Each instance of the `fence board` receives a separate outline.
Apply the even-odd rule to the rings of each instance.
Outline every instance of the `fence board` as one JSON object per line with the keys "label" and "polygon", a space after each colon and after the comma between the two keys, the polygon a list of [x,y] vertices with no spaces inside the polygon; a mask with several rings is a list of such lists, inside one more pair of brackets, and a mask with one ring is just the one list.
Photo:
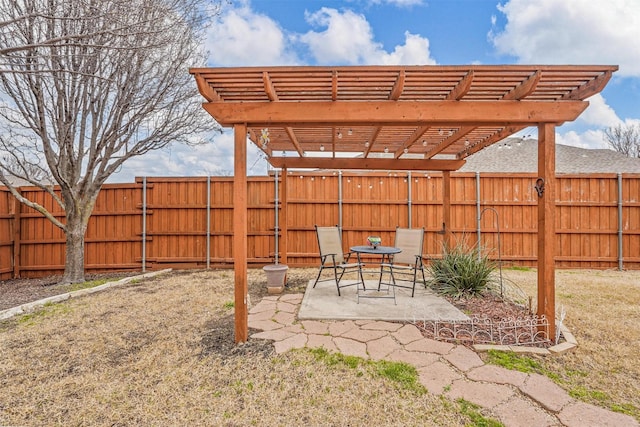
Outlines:
{"label": "fence board", "polygon": [[[207,264],[207,235],[209,239],[209,260],[211,267],[230,267],[233,262],[233,179],[228,177],[156,178],[146,178],[147,205],[146,230],[142,228],[143,179],[139,178],[133,184],[111,184],[103,186],[87,229],[85,263],[88,272],[142,269],[142,234],[146,234],[146,268],[204,268]],[[343,225],[343,248],[364,243],[368,235],[381,235],[384,244],[393,244],[395,226],[425,227],[424,254],[438,258],[442,249],[442,175],[438,173],[367,173],[326,171],[287,174],[287,230],[288,264],[292,266],[316,266],[318,262],[314,225]],[[480,220],[480,245],[505,264],[535,266],[537,254],[537,194],[534,187],[535,174],[484,174],[452,173],[451,208],[454,242],[478,243],[478,208],[482,213]],[[560,268],[618,268],[618,176],[614,174],[560,175],[556,178],[557,201],[556,219],[557,243],[556,265]],[[61,274],[64,266],[64,233],[35,211],[19,204],[19,215],[13,215],[14,200],[5,188],[0,193],[0,279],[9,279],[16,270],[26,277]],[[271,263],[275,256],[275,186],[273,177],[250,177],[248,184],[248,263],[255,266]],[[622,179],[622,243],[624,269],[640,269],[640,174],[623,174]],[[50,195],[34,187],[22,187],[23,194],[51,210],[63,222],[63,212]],[[207,227],[207,197],[211,199],[209,231]],[[20,260],[14,270],[14,259]],[[211,191],[207,196],[207,180]]]}

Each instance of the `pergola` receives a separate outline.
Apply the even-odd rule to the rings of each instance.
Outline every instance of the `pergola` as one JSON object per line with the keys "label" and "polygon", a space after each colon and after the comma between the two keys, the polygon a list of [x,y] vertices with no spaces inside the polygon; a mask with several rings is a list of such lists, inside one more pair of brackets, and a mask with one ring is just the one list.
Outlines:
{"label": "pergola", "polygon": [[[602,91],[618,67],[594,65],[500,65],[492,66],[467,66],[242,67],[238,68],[191,68],[199,90],[206,101],[203,106],[222,127],[233,127],[235,146],[234,171],[234,236],[233,241],[235,280],[235,342],[248,340],[247,274],[247,138],[263,150],[270,164],[277,168],[305,168],[363,170],[443,171],[443,219],[446,241],[450,222],[450,173],[463,165],[466,157],[523,129],[534,126],[538,129],[538,177],[535,183],[538,194],[538,271],[537,314],[546,316],[550,326],[549,336],[555,336],[555,127],[565,122],[575,120],[588,106],[587,98]],[[286,263],[286,244],[282,248],[282,260]],[[286,243],[286,227],[282,239]]]}

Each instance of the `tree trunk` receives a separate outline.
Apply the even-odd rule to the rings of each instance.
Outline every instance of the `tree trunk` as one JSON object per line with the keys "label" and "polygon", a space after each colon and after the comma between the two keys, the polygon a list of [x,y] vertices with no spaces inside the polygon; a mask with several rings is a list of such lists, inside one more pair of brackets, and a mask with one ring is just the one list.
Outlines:
{"label": "tree trunk", "polygon": [[81,215],[67,215],[66,236],[65,272],[62,279],[62,283],[81,283],[85,281],[84,260],[84,252],[85,234],[88,221],[84,222]]}

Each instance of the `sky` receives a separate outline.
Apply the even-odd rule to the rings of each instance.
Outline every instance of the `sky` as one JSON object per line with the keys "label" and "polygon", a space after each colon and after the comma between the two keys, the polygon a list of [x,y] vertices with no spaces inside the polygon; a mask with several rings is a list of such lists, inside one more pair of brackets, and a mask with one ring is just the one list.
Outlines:
{"label": "sky", "polygon": [[[592,149],[608,148],[603,136],[604,130],[610,126],[640,124],[640,0],[440,0],[224,0],[222,12],[212,23],[206,37],[207,63],[202,65],[211,67],[301,65],[343,66],[352,65],[584,64],[595,65],[618,65],[619,69],[602,92],[588,99],[590,106],[577,120],[556,128],[556,143]],[[205,145],[190,147],[174,144],[166,148],[127,161],[109,182],[133,182],[135,176],[200,176],[233,174],[233,132],[226,128],[222,134],[212,134]],[[267,171],[267,164],[259,149],[249,143],[247,169],[248,175],[264,175]],[[536,128],[528,128],[516,135],[535,135]]]}

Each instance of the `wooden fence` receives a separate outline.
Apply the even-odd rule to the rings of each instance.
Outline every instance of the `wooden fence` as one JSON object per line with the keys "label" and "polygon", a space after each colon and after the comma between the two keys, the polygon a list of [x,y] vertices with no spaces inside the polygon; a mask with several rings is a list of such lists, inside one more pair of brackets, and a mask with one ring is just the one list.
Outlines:
{"label": "wooden fence", "polygon": [[[280,176],[276,192],[275,177],[250,177],[248,184],[248,260],[251,267],[275,262],[276,246],[282,248],[281,232],[277,239],[276,217],[281,218],[282,202],[286,203],[287,264],[291,266],[317,266],[319,260],[314,225],[342,225],[344,248],[364,243],[367,235],[381,235],[384,244],[392,243],[395,226],[425,227],[424,254],[439,257],[442,241],[442,176],[438,173],[360,173],[330,171],[322,173],[288,173],[284,187]],[[195,178],[137,178],[134,184],[105,184],[99,196],[87,230],[85,261],[87,272],[123,270],[147,271],[165,268],[210,268],[232,267],[233,177],[199,177]],[[640,269],[640,174],[600,174],[596,175],[558,175],[557,180],[556,230],[557,234],[556,267],[561,268]],[[537,195],[534,187],[536,176],[532,174],[494,174],[454,173],[451,180],[451,229],[455,239],[473,245],[478,242],[506,265],[536,266],[537,246]],[[38,213],[16,202],[6,189],[0,189],[0,279],[61,274],[64,267],[64,234]],[[34,187],[21,187],[21,193],[51,210],[57,217],[64,218],[63,213],[46,193]]]}

